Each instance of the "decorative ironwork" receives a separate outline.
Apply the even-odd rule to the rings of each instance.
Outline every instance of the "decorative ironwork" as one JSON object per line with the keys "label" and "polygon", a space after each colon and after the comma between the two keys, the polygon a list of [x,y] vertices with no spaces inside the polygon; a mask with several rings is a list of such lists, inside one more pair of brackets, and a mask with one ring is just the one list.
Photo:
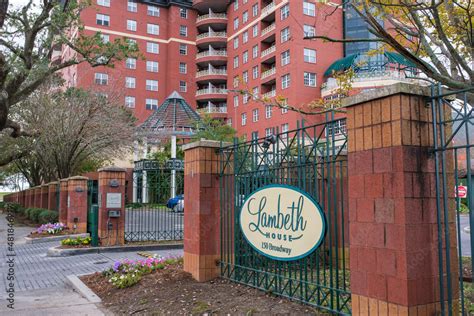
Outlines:
{"label": "decorative ironwork", "polygon": [[[347,194],[347,138],[343,129],[339,135],[327,132],[328,127],[334,130],[337,121],[333,112],[327,112],[325,123],[308,126],[301,122],[296,130],[279,133],[277,128],[274,135],[241,143],[236,140],[232,146],[224,147],[220,149],[221,180],[221,275],[225,278],[279,295],[303,302],[337,314],[351,314],[350,302],[351,298],[349,284],[347,230],[348,218],[346,198]],[[328,232],[321,246],[306,257],[293,261],[277,261],[261,255],[248,244],[240,229],[239,217],[240,209],[246,197],[260,188],[270,184],[286,184],[295,186],[309,194],[323,208],[327,221]]]}
{"label": "decorative ironwork", "polygon": [[146,159],[134,162],[134,170],[135,172],[144,171],[153,171],[165,169],[171,170],[174,167],[175,170],[180,170],[180,171],[184,170],[184,162],[183,160],[173,159],[167,160],[167,161],[163,163],[156,160],[144,160]]}

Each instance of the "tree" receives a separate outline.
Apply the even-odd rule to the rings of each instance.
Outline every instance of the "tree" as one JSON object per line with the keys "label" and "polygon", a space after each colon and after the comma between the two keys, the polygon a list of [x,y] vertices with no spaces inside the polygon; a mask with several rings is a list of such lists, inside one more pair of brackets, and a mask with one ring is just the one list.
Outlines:
{"label": "tree", "polygon": [[224,123],[222,120],[214,119],[208,115],[203,116],[201,121],[196,123],[196,128],[197,132],[194,136],[194,140],[204,139],[220,141],[227,142],[231,142],[236,135],[236,131],[230,126]]}
{"label": "tree", "polygon": [[[132,149],[135,120],[132,113],[123,107],[118,97],[111,96],[107,98],[88,92],[73,88],[63,92],[53,89],[47,85],[35,91],[28,99],[24,100],[12,115],[26,128],[35,132],[34,136],[22,138],[20,142],[12,142],[1,155],[12,156],[18,153],[22,153],[22,157],[14,162],[14,166],[27,178],[31,185],[36,185],[79,174],[114,158],[121,157]],[[12,139],[7,133],[2,133],[0,141]]]}
{"label": "tree", "polygon": [[474,15],[474,2],[470,0],[400,0],[396,1],[378,0],[345,0],[333,10],[337,10],[342,8],[355,10],[365,21],[369,27],[369,31],[374,34],[374,38],[356,38],[336,39],[321,35],[304,37],[308,39],[321,39],[332,42],[381,42],[383,47],[395,50],[417,66],[426,76],[454,90],[469,89],[474,88],[474,33],[473,29]]}
{"label": "tree", "polygon": [[[41,0],[39,5],[35,4],[36,0],[31,0],[24,6],[20,8],[8,7],[8,0],[0,0],[0,132],[8,129],[8,135],[12,138],[19,138],[32,135],[31,131],[23,129],[10,113],[13,107],[17,106],[26,99],[47,79],[60,70],[86,61],[93,66],[113,66],[114,62],[129,56],[138,56],[138,50],[136,44],[132,44],[124,39],[117,39],[113,42],[103,43],[99,33],[90,36],[85,34],[80,19],[80,12],[87,7],[89,1],[69,0]],[[66,46],[76,53],[68,59],[52,58],[54,51]],[[12,156],[0,162],[1,165],[19,158],[19,156]]]}

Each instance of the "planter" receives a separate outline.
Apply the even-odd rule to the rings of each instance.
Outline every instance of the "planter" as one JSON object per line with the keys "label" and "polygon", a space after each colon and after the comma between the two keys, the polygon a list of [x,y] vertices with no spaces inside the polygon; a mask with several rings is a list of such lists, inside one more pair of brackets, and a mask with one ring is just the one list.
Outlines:
{"label": "planter", "polygon": [[60,235],[56,235],[34,238],[28,237],[24,237],[26,241],[25,243],[27,244],[44,243],[49,242],[60,241],[69,238],[85,237],[89,237],[89,233],[83,233],[79,234]]}
{"label": "planter", "polygon": [[101,247],[73,248],[62,248],[59,246],[49,248],[47,252],[47,256],[52,257],[59,257],[79,255],[84,254],[95,253],[118,252],[142,251],[153,250],[161,250],[180,249],[184,248],[182,243],[173,243],[171,244],[163,244],[131,246],[123,246]]}

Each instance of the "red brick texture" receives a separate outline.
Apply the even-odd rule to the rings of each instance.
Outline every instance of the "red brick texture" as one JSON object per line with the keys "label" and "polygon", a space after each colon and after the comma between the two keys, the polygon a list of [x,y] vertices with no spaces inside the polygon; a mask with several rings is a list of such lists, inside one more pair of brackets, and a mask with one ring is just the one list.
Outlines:
{"label": "red brick texture", "polygon": [[66,222],[68,227],[77,233],[87,233],[87,182],[88,178],[77,176],[75,177],[68,178],[67,193],[68,191],[67,204],[67,213]]}
{"label": "red brick texture", "polygon": [[[436,210],[435,203],[436,199],[434,158],[429,153],[432,140],[430,112],[423,97],[398,94],[369,102],[355,105],[348,108],[347,122],[349,138],[348,172],[350,216],[350,249],[351,289],[355,303],[353,307],[353,314],[371,314],[368,310],[382,309],[390,307],[406,310],[418,306],[435,306],[439,299],[439,284]],[[452,253],[456,252],[456,240],[452,237]],[[455,229],[453,210],[449,224]],[[458,260],[453,255],[453,261]]]}
{"label": "red brick texture", "polygon": [[59,199],[59,221],[63,223],[67,223],[67,215],[68,207],[67,209],[68,191],[68,183],[67,179],[63,179],[59,181],[60,190],[59,193],[60,194]]}

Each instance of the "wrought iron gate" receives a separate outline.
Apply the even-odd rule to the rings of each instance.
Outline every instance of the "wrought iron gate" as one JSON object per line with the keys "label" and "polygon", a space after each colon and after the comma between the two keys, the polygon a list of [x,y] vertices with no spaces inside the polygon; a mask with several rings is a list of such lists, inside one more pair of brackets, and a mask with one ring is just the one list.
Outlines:
{"label": "wrought iron gate", "polygon": [[98,246],[99,241],[98,232],[98,215],[99,211],[98,198],[98,180],[88,180],[88,204],[87,227],[87,231],[90,235],[92,240],[91,242],[92,246]]}
{"label": "wrought iron gate", "polygon": [[[308,126],[301,122],[296,130],[279,133],[278,129],[273,130],[275,134],[262,138],[254,137],[251,141],[240,143],[236,140],[232,146],[224,147],[220,149],[221,180],[221,275],[225,278],[318,307],[339,314],[351,314],[350,302],[348,252],[348,217],[346,201],[347,189],[347,155],[346,151],[347,139],[344,120],[335,120],[335,112],[326,113],[325,123]],[[262,187],[271,184],[286,184],[294,186],[307,193],[323,207],[326,218],[328,230],[323,244],[307,257],[293,261],[279,261],[263,256],[251,247],[243,236],[239,224],[240,209],[247,196]]]}
{"label": "wrought iron gate", "polygon": [[[458,308],[463,315],[472,315],[474,311],[474,285],[471,271],[474,266],[473,256],[474,250],[474,177],[473,160],[474,119],[473,108],[468,101],[473,99],[474,89],[459,91],[444,91],[442,86],[432,86],[431,106],[433,121],[433,138],[435,166],[438,256],[440,290],[440,298],[443,314],[452,315]],[[457,288],[460,289],[458,298]],[[445,223],[453,223],[446,226]]]}

